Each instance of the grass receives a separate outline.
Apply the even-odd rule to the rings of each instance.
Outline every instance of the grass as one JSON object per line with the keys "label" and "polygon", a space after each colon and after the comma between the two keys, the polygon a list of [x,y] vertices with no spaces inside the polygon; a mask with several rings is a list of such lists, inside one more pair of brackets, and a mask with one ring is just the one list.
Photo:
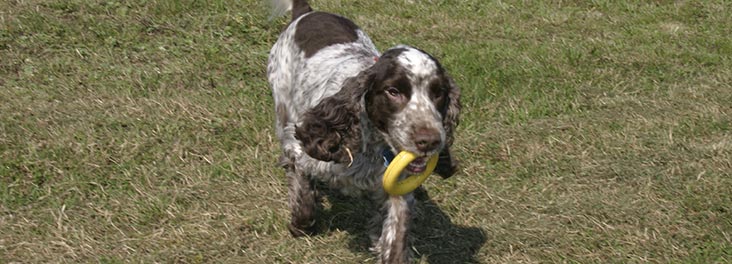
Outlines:
{"label": "grass", "polygon": [[[732,44],[732,4],[727,1],[488,1],[477,0],[399,1],[312,0],[314,8],[345,14],[364,28],[382,50],[399,43],[413,44],[436,55],[462,87],[464,111],[454,152],[462,162],[461,173],[447,180],[429,179],[418,210],[413,245],[420,263],[478,262],[483,263],[724,263],[732,261]],[[264,73],[268,51],[287,19],[267,20],[268,11],[260,1],[80,1],[9,0],[0,5],[0,263],[42,262],[331,263],[373,262],[363,224],[369,206],[360,200],[328,195],[319,218],[320,235],[295,240],[287,233],[286,185],[283,171],[274,165],[279,152],[272,128],[272,101]]]}

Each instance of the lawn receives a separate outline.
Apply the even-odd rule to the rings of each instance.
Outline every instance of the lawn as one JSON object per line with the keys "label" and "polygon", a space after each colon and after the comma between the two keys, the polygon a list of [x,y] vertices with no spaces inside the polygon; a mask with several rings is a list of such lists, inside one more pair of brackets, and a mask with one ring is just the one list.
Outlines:
{"label": "lawn", "polygon": [[[450,179],[430,178],[420,196],[413,233],[416,262],[429,263],[732,263],[732,1],[590,1],[376,0],[368,1],[310,0],[315,9],[343,14],[358,23],[382,50],[401,43],[417,46],[438,57],[463,90],[463,111],[453,152],[462,163],[459,172]],[[135,0],[8,0],[0,2],[0,263],[176,262],[190,263],[374,263],[364,225],[369,206],[363,200],[326,194],[318,219],[319,235],[295,239],[289,235],[285,172],[275,165],[280,150],[273,129],[273,104],[265,73],[268,51],[288,19],[270,19],[266,4],[256,0]]]}

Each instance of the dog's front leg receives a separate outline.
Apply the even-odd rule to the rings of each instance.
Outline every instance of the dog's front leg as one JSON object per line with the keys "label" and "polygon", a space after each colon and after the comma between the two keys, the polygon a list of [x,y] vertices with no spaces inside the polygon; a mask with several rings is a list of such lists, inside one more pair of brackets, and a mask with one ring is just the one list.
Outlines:
{"label": "dog's front leg", "polygon": [[381,209],[379,218],[383,219],[380,235],[375,244],[374,250],[379,254],[379,263],[387,264],[396,263],[409,263],[411,258],[411,252],[409,248],[408,236],[409,228],[411,224],[412,212],[414,201],[413,193],[402,196],[387,196],[383,202]]}
{"label": "dog's front leg", "polygon": [[289,180],[289,205],[291,212],[291,221],[288,227],[292,235],[296,237],[307,235],[311,235],[315,233],[315,219],[314,221],[316,207],[315,192],[314,187],[309,178],[302,172],[298,170],[291,165],[286,168],[286,175]]}

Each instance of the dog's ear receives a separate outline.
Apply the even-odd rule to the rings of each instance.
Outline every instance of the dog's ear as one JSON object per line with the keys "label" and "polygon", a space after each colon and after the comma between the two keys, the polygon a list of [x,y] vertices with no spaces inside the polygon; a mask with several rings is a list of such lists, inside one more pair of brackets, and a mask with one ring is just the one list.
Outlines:
{"label": "dog's ear", "polygon": [[349,164],[356,153],[361,152],[361,142],[360,113],[362,109],[360,102],[369,82],[369,75],[366,70],[359,75],[346,81],[341,90],[332,96],[324,99],[317,105],[304,114],[301,125],[296,128],[296,138],[301,141],[305,152],[313,158],[324,161],[332,161]]}
{"label": "dog's ear", "polygon": [[443,118],[442,122],[446,133],[446,139],[445,146],[439,155],[438,163],[435,172],[444,178],[447,178],[453,175],[457,170],[458,164],[457,160],[452,157],[449,150],[453,143],[455,130],[459,123],[459,119],[461,108],[460,98],[461,94],[460,88],[456,84],[453,79],[446,75],[446,78],[448,82],[448,90],[447,102],[445,105],[446,109],[443,109]]}

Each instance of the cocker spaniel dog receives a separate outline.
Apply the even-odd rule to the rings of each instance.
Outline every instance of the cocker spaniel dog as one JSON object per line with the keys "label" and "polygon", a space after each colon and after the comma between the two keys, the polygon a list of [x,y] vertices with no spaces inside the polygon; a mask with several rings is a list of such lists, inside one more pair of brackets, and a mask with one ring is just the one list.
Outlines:
{"label": "cocker spaniel dog", "polygon": [[417,154],[418,158],[410,163],[402,173],[402,178],[425,171],[427,158],[439,152],[439,159],[435,172],[445,178],[450,176],[456,171],[456,163],[449,152],[460,111],[460,90],[435,58],[423,51],[413,47],[400,45],[387,50],[381,54],[366,34],[353,22],[341,16],[329,13],[313,11],[305,0],[272,0],[276,8],[283,12],[292,10],[292,19],[270,51],[267,73],[274,99],[276,117],[275,128],[282,150],[280,161],[289,180],[289,205],[291,212],[290,232],[295,236],[313,234],[315,225],[316,197],[313,180],[319,180],[349,195],[366,194],[379,208],[372,222],[373,251],[377,252],[380,263],[404,263],[410,260],[410,250],[407,238],[414,206],[414,195],[393,196],[384,192],[382,185],[382,178],[390,158],[404,150]]}

